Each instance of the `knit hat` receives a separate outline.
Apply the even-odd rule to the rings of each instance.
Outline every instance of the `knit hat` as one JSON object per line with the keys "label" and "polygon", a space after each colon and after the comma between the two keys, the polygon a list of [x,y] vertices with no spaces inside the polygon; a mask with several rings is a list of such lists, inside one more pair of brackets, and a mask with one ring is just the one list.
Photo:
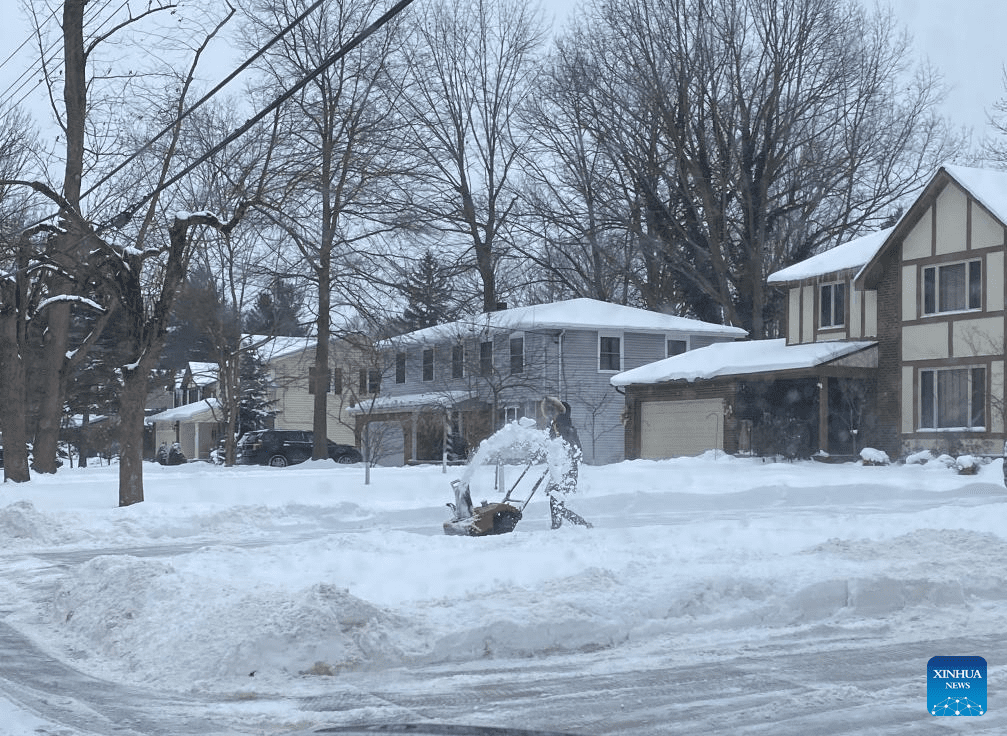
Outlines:
{"label": "knit hat", "polygon": [[558,415],[565,413],[566,409],[563,402],[559,398],[552,396],[546,396],[541,403],[541,411],[544,416],[550,419],[554,419]]}

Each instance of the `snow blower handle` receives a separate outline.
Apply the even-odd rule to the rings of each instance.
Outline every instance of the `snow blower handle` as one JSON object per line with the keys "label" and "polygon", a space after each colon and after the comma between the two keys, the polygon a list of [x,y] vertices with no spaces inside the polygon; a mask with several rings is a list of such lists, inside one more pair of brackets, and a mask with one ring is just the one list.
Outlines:
{"label": "snow blower handle", "polygon": [[[520,483],[525,476],[528,471],[532,466],[533,463],[528,463],[525,468],[517,479],[511,487],[507,492],[502,502],[506,503],[511,499],[511,495]],[[1007,446],[1007,443],[1004,444]]]}
{"label": "snow blower handle", "polygon": [[549,474],[549,469],[548,466],[542,476],[537,480],[528,496],[520,506],[520,510],[523,511],[534,496],[539,487]]}

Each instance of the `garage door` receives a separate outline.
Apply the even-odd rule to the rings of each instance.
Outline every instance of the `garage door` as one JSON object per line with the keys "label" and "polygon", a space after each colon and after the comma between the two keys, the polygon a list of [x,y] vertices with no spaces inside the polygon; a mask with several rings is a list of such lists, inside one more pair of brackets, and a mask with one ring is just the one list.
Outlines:
{"label": "garage door", "polygon": [[723,401],[719,399],[668,401],[648,401],[641,404],[641,458],[652,459],[697,455],[711,449],[722,448]]}

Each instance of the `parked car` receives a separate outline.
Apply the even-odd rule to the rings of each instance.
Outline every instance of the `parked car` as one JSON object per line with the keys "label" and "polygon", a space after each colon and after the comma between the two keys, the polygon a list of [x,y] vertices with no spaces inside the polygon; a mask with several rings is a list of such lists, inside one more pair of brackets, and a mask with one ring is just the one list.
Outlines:
{"label": "parked car", "polygon": [[[313,435],[311,431],[266,429],[247,433],[240,438],[237,445],[236,463],[243,465],[267,465],[277,467],[282,467],[303,462],[311,458],[313,445]],[[363,461],[361,453],[353,446],[335,443],[328,440],[328,456],[338,463],[349,464]]]}

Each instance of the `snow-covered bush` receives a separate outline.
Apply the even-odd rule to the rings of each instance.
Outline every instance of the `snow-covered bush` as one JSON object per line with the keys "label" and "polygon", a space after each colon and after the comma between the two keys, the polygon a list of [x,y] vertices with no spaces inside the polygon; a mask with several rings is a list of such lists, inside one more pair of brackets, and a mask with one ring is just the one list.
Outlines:
{"label": "snow-covered bush", "polygon": [[884,451],[872,448],[865,448],[860,451],[860,456],[863,465],[880,466],[890,464],[890,458]]}
{"label": "snow-covered bush", "polygon": [[953,468],[956,464],[956,460],[951,456],[947,454],[942,454],[936,458],[936,462],[942,464],[948,468]]}
{"label": "snow-covered bush", "polygon": [[925,464],[935,459],[935,457],[930,450],[922,450],[911,454],[906,457],[905,463],[910,465],[915,464]]}
{"label": "snow-covered bush", "polygon": [[954,467],[960,475],[973,475],[977,474],[981,463],[980,459],[972,455],[963,455],[956,458]]}

